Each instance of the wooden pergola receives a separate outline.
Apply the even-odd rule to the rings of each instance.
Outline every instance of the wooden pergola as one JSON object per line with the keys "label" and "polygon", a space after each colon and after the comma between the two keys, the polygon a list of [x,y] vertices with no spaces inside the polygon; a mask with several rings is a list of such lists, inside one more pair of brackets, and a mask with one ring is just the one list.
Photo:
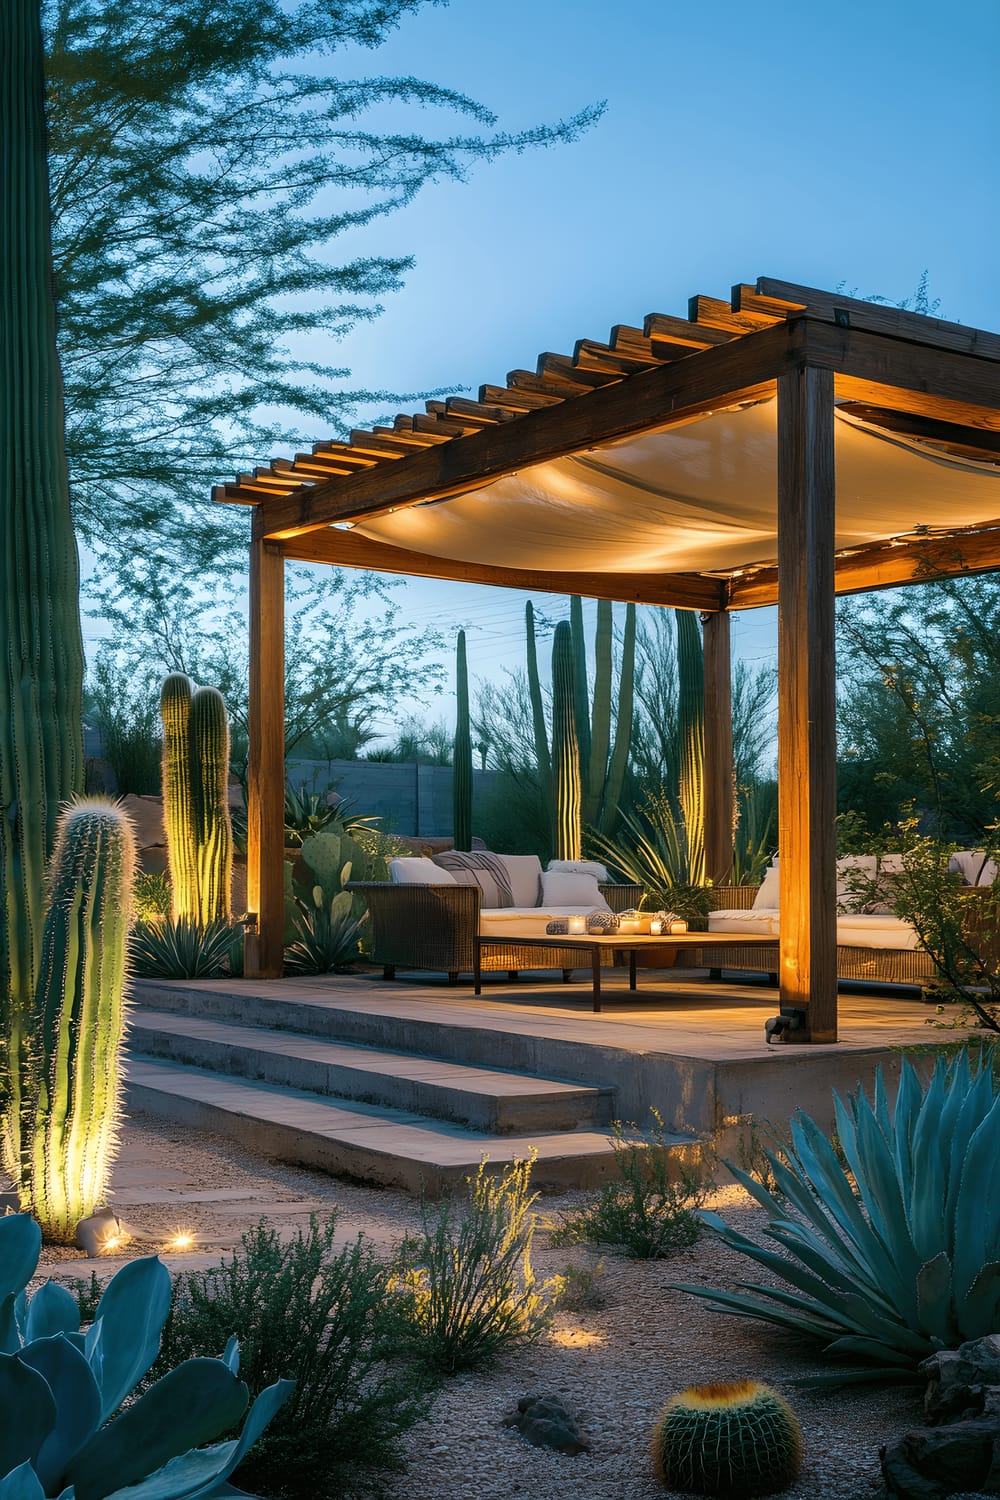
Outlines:
{"label": "wooden pergola", "polygon": [[[284,559],[699,610],[704,623],[706,698],[706,840],[709,871],[723,878],[731,859],[732,769],[730,611],[778,604],[778,840],[781,854],[780,989],[782,1009],[804,1013],[801,1041],[837,1040],[835,841],[836,766],[834,596],[1000,567],[1000,458],[1000,335],[765,278],[734,287],[730,300],[692,297],[687,319],[654,313],[639,327],[615,326],[607,343],[580,340],[571,355],[542,354],[534,371],[514,370],[504,386],[482,386],[479,400],[430,401],[423,412],[271,464],[216,490],[215,500],[254,506],[250,567],[251,635],[248,902],[259,923],[247,944],[246,973],[257,978],[281,974],[283,924],[283,701]],[[694,422],[710,437],[714,422],[769,401],[776,412],[772,531],[749,561],[671,571],[602,559],[585,567],[513,565],[444,539],[425,550],[386,539],[396,523],[435,525],[460,512],[457,502],[436,512],[412,508],[475,499],[477,517],[495,515],[501,529],[511,485],[541,501],[559,463],[617,454],[631,440],[677,441],[676,432]],[[835,434],[845,418],[882,439],[881,455],[923,462],[961,498],[959,509],[928,513],[847,547],[838,542]],[[587,519],[584,503],[560,511],[568,536]],[[731,480],[734,505],[744,483],[737,467]]]}

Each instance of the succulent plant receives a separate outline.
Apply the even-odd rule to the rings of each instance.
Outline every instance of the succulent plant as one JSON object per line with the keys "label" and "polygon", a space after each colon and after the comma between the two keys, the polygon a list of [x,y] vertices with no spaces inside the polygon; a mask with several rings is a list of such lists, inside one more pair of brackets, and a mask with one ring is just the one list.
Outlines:
{"label": "succulent plant", "polygon": [[293,938],[284,948],[284,970],[290,974],[318,974],[341,971],[349,967],[359,956],[360,943],[367,918],[354,915],[351,892],[341,890],[329,900],[320,885],[315,885],[311,893],[311,903],[298,896],[294,897],[296,911],[292,914]]}
{"label": "succulent plant", "polygon": [[183,673],[172,673],[164,680],[161,690],[161,714],[164,728],[163,749],[163,780],[164,817],[171,874],[174,919],[204,925],[228,920],[230,913],[230,886],[232,862],[232,830],[228,804],[229,728],[223,699],[215,688],[195,688]]}
{"label": "succulent plant", "polygon": [[[803,1112],[792,1121],[790,1143],[778,1154],[767,1150],[775,1193],[729,1162],[729,1170],[771,1216],[766,1232],[783,1254],[752,1242],[712,1212],[702,1216],[726,1241],[786,1284],[778,1287],[749,1282],[732,1292],[683,1284],[683,1290],[708,1299],[716,1309],[767,1321],[821,1341],[828,1356],[864,1362],[859,1377],[904,1377],[936,1350],[993,1333],[1000,1325],[1000,1099],[989,1063],[974,1065],[966,1048],[950,1061],[940,1056],[925,1088],[909,1060],[903,1060],[895,1103],[891,1106],[880,1068],[871,1103],[861,1088],[844,1102],[834,1093],[836,1124],[844,1165],[824,1132]],[[848,1377],[839,1369],[828,1378],[839,1383]]]}
{"label": "succulent plant", "polygon": [[215,922],[204,925],[184,919],[176,920],[171,914],[136,922],[130,937],[129,952],[133,972],[140,977],[181,978],[212,978],[221,975],[231,960],[234,945],[240,942],[241,928],[229,922]]}
{"label": "succulent plant", "polygon": [[104,1202],[116,1145],[120,1102],[119,1059],[125,1028],[126,961],[135,863],[135,841],[130,822],[118,806],[97,798],[70,805],[61,815],[49,877],[49,899],[35,1002],[26,1033],[32,1099],[25,1112],[25,1140],[19,1189],[22,1206],[34,1213],[48,1239],[69,1244],[74,1241],[76,1224]]}
{"label": "succulent plant", "polygon": [[454,846],[457,850],[468,851],[472,845],[472,753],[469,706],[469,690],[465,630],[459,630],[457,641],[456,664],[457,704],[456,726],[453,748],[453,824]]}
{"label": "succulent plant", "polygon": [[0,1061],[5,1097],[2,1128],[4,1164],[16,1179],[21,1171],[22,1100],[26,1099],[24,1030],[33,1001],[41,950],[46,872],[61,804],[83,789],[82,699],[83,655],[78,605],[78,561],[71,518],[53,284],[47,168],[43,47],[38,0],[9,0],[0,29],[0,303],[0,427],[3,455],[3,503],[0,507],[0,552],[4,561],[4,582],[0,594],[0,1037],[7,1053]]}
{"label": "succulent plant", "polygon": [[[76,1299],[64,1288],[49,1280],[28,1301],[25,1289],[36,1268],[41,1240],[38,1225],[25,1214],[0,1218],[0,1500],[202,1500],[239,1494],[226,1481],[292,1390],[293,1382],[279,1381],[260,1394],[249,1410],[248,1387],[238,1379],[239,1350],[231,1338],[222,1357],[188,1359],[136,1398],[129,1399],[156,1359],[171,1300],[170,1275],[155,1255],[129,1263],[108,1282],[89,1330],[81,1333]],[[236,1426],[246,1413],[240,1437],[204,1448],[199,1445]]]}
{"label": "succulent plant", "polygon": [[651,1439],[655,1472],[666,1488],[727,1500],[743,1500],[775,1493],[790,1485],[798,1473],[801,1457],[801,1434],[798,1420],[784,1399],[767,1385],[751,1381],[693,1387],[675,1396],[661,1411]]}

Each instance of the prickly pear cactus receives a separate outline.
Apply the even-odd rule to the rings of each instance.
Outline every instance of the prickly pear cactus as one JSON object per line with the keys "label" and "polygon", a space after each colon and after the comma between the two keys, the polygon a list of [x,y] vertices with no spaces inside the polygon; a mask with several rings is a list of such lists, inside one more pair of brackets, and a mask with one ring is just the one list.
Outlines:
{"label": "prickly pear cactus", "polygon": [[0,29],[0,556],[4,562],[0,595],[0,1035],[5,1046],[3,1152],[7,1168],[16,1179],[21,1175],[24,1024],[33,996],[41,949],[46,861],[52,849],[59,805],[82,788],[82,648],[78,608],[78,562],[71,521],[52,279],[42,43],[38,0],[7,0]]}
{"label": "prickly pear cactus", "polygon": [[165,679],[161,689],[161,715],[163,722],[163,799],[175,921],[190,921],[201,927],[229,918],[232,863],[232,831],[228,804],[229,730],[224,701],[215,688],[194,688],[185,674],[173,673]]}
{"label": "prickly pear cactus", "polygon": [[94,798],[73,804],[61,815],[48,883],[49,898],[36,998],[27,1040],[32,1101],[25,1111],[25,1164],[20,1184],[21,1205],[38,1220],[47,1239],[72,1243],[76,1224],[104,1202],[116,1147],[120,1103],[119,1060],[124,1032],[127,940],[135,869],[135,840],[129,820],[117,805]]}
{"label": "prickly pear cactus", "polygon": [[652,1436],[652,1452],[656,1475],[667,1489],[728,1500],[746,1500],[784,1490],[797,1476],[801,1459],[801,1433],[798,1421],[786,1402],[771,1387],[751,1381],[728,1384],[715,1384],[691,1388],[674,1397],[661,1412]]}
{"label": "prickly pear cactus", "polygon": [[559,622],[554,633],[552,664],[552,755],[553,762],[555,850],[557,858],[575,860],[581,859],[581,789],[580,760],[576,728],[573,639],[569,622]]}
{"label": "prickly pear cactus", "polygon": [[472,845],[472,784],[473,776],[469,702],[469,693],[465,630],[459,630],[457,640],[456,663],[457,712],[453,751],[453,829],[454,847],[458,850],[469,851]]}

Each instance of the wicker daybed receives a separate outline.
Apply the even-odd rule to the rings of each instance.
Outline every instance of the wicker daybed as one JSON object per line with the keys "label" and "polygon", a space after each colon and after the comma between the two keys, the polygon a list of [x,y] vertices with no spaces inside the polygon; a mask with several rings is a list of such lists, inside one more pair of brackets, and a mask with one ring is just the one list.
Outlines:
{"label": "wicker daybed", "polygon": [[[477,885],[458,884],[424,885],[383,882],[351,882],[348,888],[364,896],[370,912],[375,963],[382,964],[387,980],[395,977],[396,968],[445,972],[451,985],[457,983],[459,974],[475,972],[475,939],[479,929],[482,892]],[[565,980],[582,963],[579,950],[556,950],[513,943],[494,947],[483,958],[483,969],[513,972],[526,968],[561,969]],[[617,913],[639,905],[643,892],[641,885],[600,882],[599,889],[608,906]]]}

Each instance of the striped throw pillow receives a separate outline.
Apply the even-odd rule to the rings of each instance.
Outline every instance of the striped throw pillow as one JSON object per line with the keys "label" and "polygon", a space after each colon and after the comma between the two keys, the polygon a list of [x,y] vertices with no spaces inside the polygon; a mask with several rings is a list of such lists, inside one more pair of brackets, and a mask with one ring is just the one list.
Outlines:
{"label": "striped throw pillow", "polygon": [[508,872],[501,858],[493,854],[482,851],[465,852],[452,850],[442,852],[434,856],[434,862],[452,874],[458,883],[479,884],[482,893],[481,906],[487,909],[508,908],[515,905]]}

